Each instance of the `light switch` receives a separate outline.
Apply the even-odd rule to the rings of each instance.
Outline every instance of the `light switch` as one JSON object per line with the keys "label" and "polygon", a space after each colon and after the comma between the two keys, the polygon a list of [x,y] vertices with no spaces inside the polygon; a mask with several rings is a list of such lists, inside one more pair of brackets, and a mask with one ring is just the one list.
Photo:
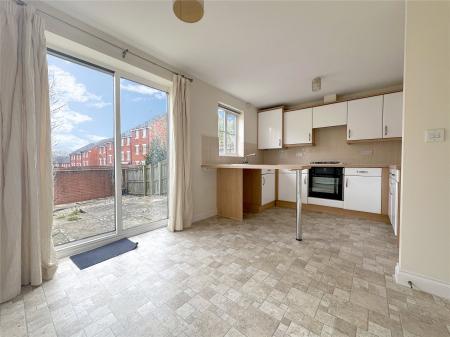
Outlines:
{"label": "light switch", "polygon": [[429,129],[425,131],[425,142],[429,143],[434,142],[443,142],[445,137],[445,129],[441,128],[442,129]]}

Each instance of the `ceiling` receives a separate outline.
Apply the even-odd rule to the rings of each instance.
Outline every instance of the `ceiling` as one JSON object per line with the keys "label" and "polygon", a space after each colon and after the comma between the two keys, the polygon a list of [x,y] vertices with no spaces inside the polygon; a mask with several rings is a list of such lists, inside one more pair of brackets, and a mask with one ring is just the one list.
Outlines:
{"label": "ceiling", "polygon": [[[404,23],[404,2],[386,1],[329,1],[205,1],[205,15],[199,23],[187,24],[178,20],[172,12],[170,1],[46,1],[52,6],[124,41],[184,71],[259,107],[298,103],[318,99],[328,94],[347,94],[401,83],[403,75]],[[311,79],[322,75],[322,91],[313,93],[311,89]]]}

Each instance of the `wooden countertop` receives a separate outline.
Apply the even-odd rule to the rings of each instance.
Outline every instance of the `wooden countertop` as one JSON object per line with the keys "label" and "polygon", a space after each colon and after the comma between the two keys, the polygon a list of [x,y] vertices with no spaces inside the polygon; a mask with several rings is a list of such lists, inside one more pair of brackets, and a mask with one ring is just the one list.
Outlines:
{"label": "wooden countertop", "polygon": [[280,164],[276,165],[264,164],[216,164],[213,163],[209,164],[202,164],[201,167],[204,168],[224,168],[247,169],[287,169],[294,170],[307,169],[311,167],[310,165],[298,164]]}
{"label": "wooden countertop", "polygon": [[312,167],[332,167],[355,168],[399,168],[395,165],[388,165],[366,164],[312,164],[314,165],[308,164],[228,164],[210,163],[206,163],[201,165],[202,168],[227,168],[250,169],[282,169],[293,170],[308,169]]}

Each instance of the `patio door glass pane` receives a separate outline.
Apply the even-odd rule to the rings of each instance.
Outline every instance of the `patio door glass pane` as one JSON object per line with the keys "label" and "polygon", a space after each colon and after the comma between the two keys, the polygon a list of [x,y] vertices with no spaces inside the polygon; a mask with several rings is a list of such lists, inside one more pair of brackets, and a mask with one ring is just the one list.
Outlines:
{"label": "patio door glass pane", "polygon": [[115,231],[114,162],[114,114],[113,99],[114,78],[112,73],[69,57],[49,52],[48,57],[52,148],[54,171],[54,213],[53,238],[55,246]]}
{"label": "patio door glass pane", "polygon": [[168,96],[166,92],[155,89],[147,85],[126,79],[121,77],[120,82],[121,139],[122,192],[122,219],[124,229],[141,226],[161,226],[160,220],[167,219],[168,215],[167,199],[168,185]]}

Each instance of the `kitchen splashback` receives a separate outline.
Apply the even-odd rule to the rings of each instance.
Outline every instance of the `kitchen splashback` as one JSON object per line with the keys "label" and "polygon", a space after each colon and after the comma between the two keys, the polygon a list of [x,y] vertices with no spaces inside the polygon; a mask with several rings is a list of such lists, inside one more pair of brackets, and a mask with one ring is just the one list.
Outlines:
{"label": "kitchen splashback", "polygon": [[[226,164],[235,163],[242,163],[243,159],[242,157],[237,157],[219,156],[218,137],[207,136],[203,135],[202,138],[202,163],[222,163]],[[262,164],[263,157],[262,152],[257,150],[257,144],[245,142],[244,145],[244,154],[256,153],[256,156],[250,157],[248,159],[249,163],[256,164]]]}
{"label": "kitchen splashback", "polygon": [[372,164],[381,165],[400,164],[401,160],[401,141],[371,142],[363,143],[347,144],[346,139],[346,126],[332,127],[315,129],[315,146],[296,147],[278,150],[269,150],[263,151],[263,164],[285,164],[302,163],[306,164],[312,161],[325,161],[334,160],[350,164]]}

